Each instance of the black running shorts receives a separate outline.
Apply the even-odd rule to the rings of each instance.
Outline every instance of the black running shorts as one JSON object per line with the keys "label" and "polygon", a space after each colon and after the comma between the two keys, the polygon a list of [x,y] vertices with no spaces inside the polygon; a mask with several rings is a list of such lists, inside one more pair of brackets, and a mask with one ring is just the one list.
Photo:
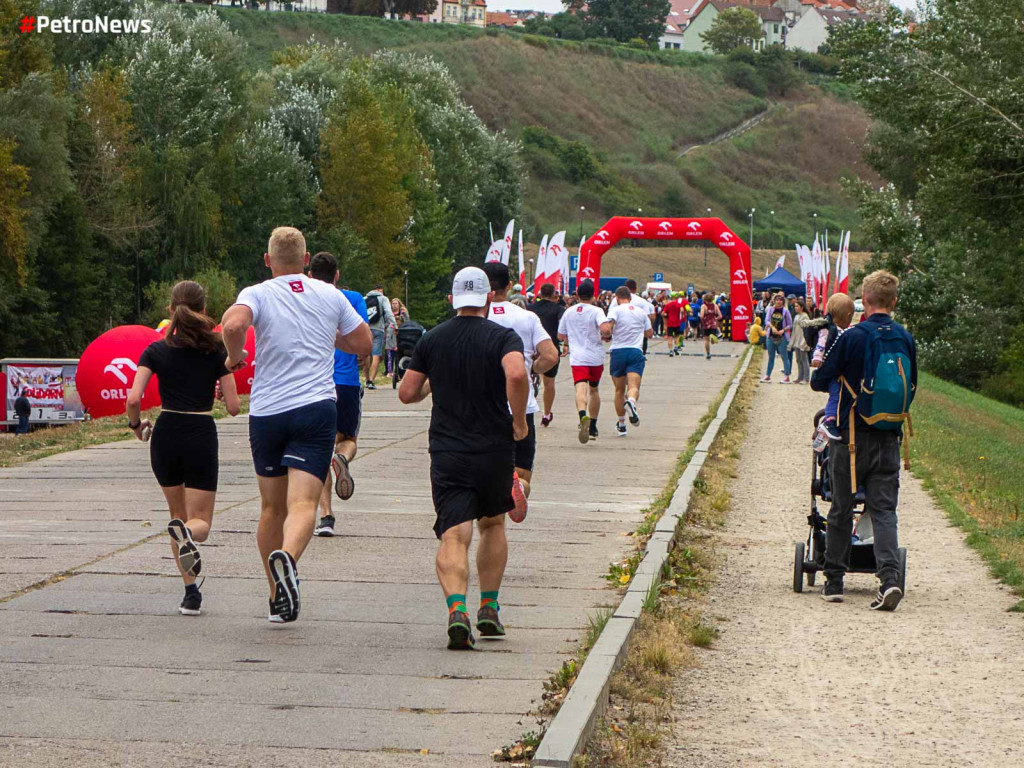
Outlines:
{"label": "black running shorts", "polygon": [[535,414],[527,414],[526,418],[528,426],[528,434],[524,439],[515,443],[515,455],[514,464],[517,469],[523,469],[532,472],[534,463],[536,451],[536,437]]}
{"label": "black running shorts", "polygon": [[549,370],[542,375],[549,378],[556,378],[559,370],[561,357],[559,357],[554,366]]}
{"label": "black running shorts", "polygon": [[513,508],[512,486],[514,467],[514,454],[511,448],[506,452],[478,453],[432,452],[430,473],[433,499],[436,516],[434,531],[439,540],[445,531],[466,522],[505,514]]}
{"label": "black running shorts", "polygon": [[165,487],[183,486],[197,490],[216,492],[218,483],[218,436],[214,419],[207,415],[161,412],[154,426],[150,446],[151,467],[160,486]]}

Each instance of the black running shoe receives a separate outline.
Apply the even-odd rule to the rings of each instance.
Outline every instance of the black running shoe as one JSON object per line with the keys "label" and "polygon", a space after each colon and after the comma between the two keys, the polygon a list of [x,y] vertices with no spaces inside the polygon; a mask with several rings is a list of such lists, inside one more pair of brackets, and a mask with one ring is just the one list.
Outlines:
{"label": "black running shoe", "polygon": [[334,526],[335,522],[335,519],[333,515],[327,515],[322,517],[321,517],[314,531],[314,535],[320,537],[331,537],[335,536]]}
{"label": "black running shoe", "polygon": [[627,428],[625,424],[617,422],[615,426],[617,436],[623,437],[627,435]]}
{"label": "black running shoe", "polygon": [[295,621],[298,617],[300,606],[300,599],[296,566],[290,555],[282,550],[275,550],[269,555],[268,562],[275,585],[275,597],[270,603],[270,613],[268,620],[274,623],[285,623]]}
{"label": "black running shoe", "polygon": [[904,593],[894,581],[883,585],[879,590],[876,596],[869,606],[871,610],[894,611],[901,601]]}
{"label": "black running shoe", "polygon": [[589,440],[596,440],[599,435],[598,428],[595,420],[591,420],[589,428]]}
{"label": "black running shoe", "polygon": [[192,591],[187,591],[179,607],[179,610],[182,615],[199,616],[201,612],[202,594],[197,590]]}
{"label": "black running shoe", "polygon": [[447,648],[453,650],[472,650],[475,646],[475,639],[471,631],[470,622],[468,615],[460,611],[454,611],[449,614],[448,631],[448,643]]}
{"label": "black running shoe", "polygon": [[367,381],[365,384],[365,389],[373,390],[377,390],[375,383],[371,381]]}
{"label": "black running shoe", "polygon": [[354,493],[355,484],[349,468],[349,462],[346,457],[339,453],[334,455],[332,462],[332,468],[335,474],[335,491],[337,496],[343,501],[351,498]]}
{"label": "black running shoe", "polygon": [[192,539],[190,529],[179,519],[172,519],[168,525],[168,533],[176,544],[178,560],[183,571],[187,574],[198,577],[201,571],[201,558],[199,550]]}
{"label": "black running shoe", "polygon": [[834,603],[843,602],[844,586],[841,580],[831,579],[833,580],[827,580],[821,594],[823,600]]}
{"label": "black running shoe", "polygon": [[635,403],[630,400],[625,400],[625,407],[629,413],[629,421],[634,426],[638,426],[640,422],[640,419],[637,408]]}
{"label": "black running shoe", "polygon": [[502,637],[506,634],[505,629],[500,620],[497,609],[488,605],[479,607],[476,626],[482,637]]}

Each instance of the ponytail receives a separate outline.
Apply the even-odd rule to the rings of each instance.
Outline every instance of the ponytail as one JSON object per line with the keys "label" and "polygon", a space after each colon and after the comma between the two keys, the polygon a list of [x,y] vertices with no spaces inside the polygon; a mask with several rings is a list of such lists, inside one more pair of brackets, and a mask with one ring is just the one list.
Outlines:
{"label": "ponytail", "polygon": [[189,347],[205,352],[214,352],[224,350],[221,335],[213,330],[215,326],[214,321],[205,314],[205,291],[200,284],[193,281],[181,281],[173,287],[171,295],[171,319],[165,331],[165,343],[172,347]]}

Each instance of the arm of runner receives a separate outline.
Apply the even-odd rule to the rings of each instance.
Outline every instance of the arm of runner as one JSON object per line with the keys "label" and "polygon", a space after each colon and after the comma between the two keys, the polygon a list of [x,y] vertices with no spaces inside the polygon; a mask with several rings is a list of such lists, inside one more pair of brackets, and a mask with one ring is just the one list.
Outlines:
{"label": "arm of runner", "polygon": [[[224,364],[228,371],[234,371],[243,367],[248,353],[244,348],[248,328],[252,326],[254,321],[254,312],[250,305],[241,303],[235,303],[225,312],[222,319],[222,336],[227,352],[227,359]],[[243,298],[245,290],[238,298]]]}
{"label": "arm of runner", "polygon": [[[530,383],[527,374],[522,352],[512,351],[504,355],[502,362],[506,379],[506,394],[513,417],[514,438],[518,441],[524,439],[528,434],[528,426],[526,420],[526,409],[528,401]],[[403,376],[403,385],[405,380]]]}
{"label": "arm of runner", "polygon": [[133,385],[126,402],[126,414],[130,428],[134,423],[132,430],[138,439],[142,440],[143,430],[150,425],[150,420],[141,420],[141,404],[143,395],[153,372],[150,368],[140,365],[137,369]]}
{"label": "arm of runner", "polygon": [[360,314],[352,305],[344,294],[339,291],[335,292],[338,302],[339,318],[335,342],[335,347],[342,352],[358,355],[369,355],[372,351],[372,334],[368,325]]}
{"label": "arm of runner", "polygon": [[423,373],[409,369],[405,373],[402,377],[398,391],[399,400],[404,404],[411,404],[420,402],[430,395],[430,383],[428,377]]}
{"label": "arm of runner", "polygon": [[645,324],[645,336],[648,338],[653,338],[653,326],[649,318]]}
{"label": "arm of runner", "polygon": [[219,379],[220,390],[221,398],[225,404],[228,414],[233,417],[239,414],[241,406],[240,399],[237,390],[236,382],[233,374],[229,373]]}
{"label": "arm of runner", "polygon": [[559,358],[559,353],[553,341],[545,334],[545,338],[537,344],[536,350],[537,350],[532,370],[539,374],[544,374],[551,370],[557,363]]}

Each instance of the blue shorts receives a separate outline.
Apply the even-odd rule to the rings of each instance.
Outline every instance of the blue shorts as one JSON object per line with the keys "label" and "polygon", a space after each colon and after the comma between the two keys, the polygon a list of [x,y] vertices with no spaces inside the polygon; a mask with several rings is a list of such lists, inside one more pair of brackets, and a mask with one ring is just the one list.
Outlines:
{"label": "blue shorts", "polygon": [[386,335],[384,330],[380,329],[371,329],[372,339],[372,356],[379,357],[383,355]]}
{"label": "blue shorts", "polygon": [[622,348],[611,350],[609,372],[614,379],[624,377],[629,373],[635,373],[642,376],[645,368],[645,359],[641,350],[634,348]]}
{"label": "blue shorts", "polygon": [[361,420],[361,401],[363,393],[362,387],[358,385],[335,385],[337,398],[336,405],[336,432],[352,439],[358,436]]}
{"label": "blue shorts", "polygon": [[322,482],[327,479],[333,454],[337,419],[336,406],[334,400],[324,400],[270,416],[249,416],[249,438],[256,474],[263,477],[278,477],[286,475],[289,467],[299,469],[318,477]]}

